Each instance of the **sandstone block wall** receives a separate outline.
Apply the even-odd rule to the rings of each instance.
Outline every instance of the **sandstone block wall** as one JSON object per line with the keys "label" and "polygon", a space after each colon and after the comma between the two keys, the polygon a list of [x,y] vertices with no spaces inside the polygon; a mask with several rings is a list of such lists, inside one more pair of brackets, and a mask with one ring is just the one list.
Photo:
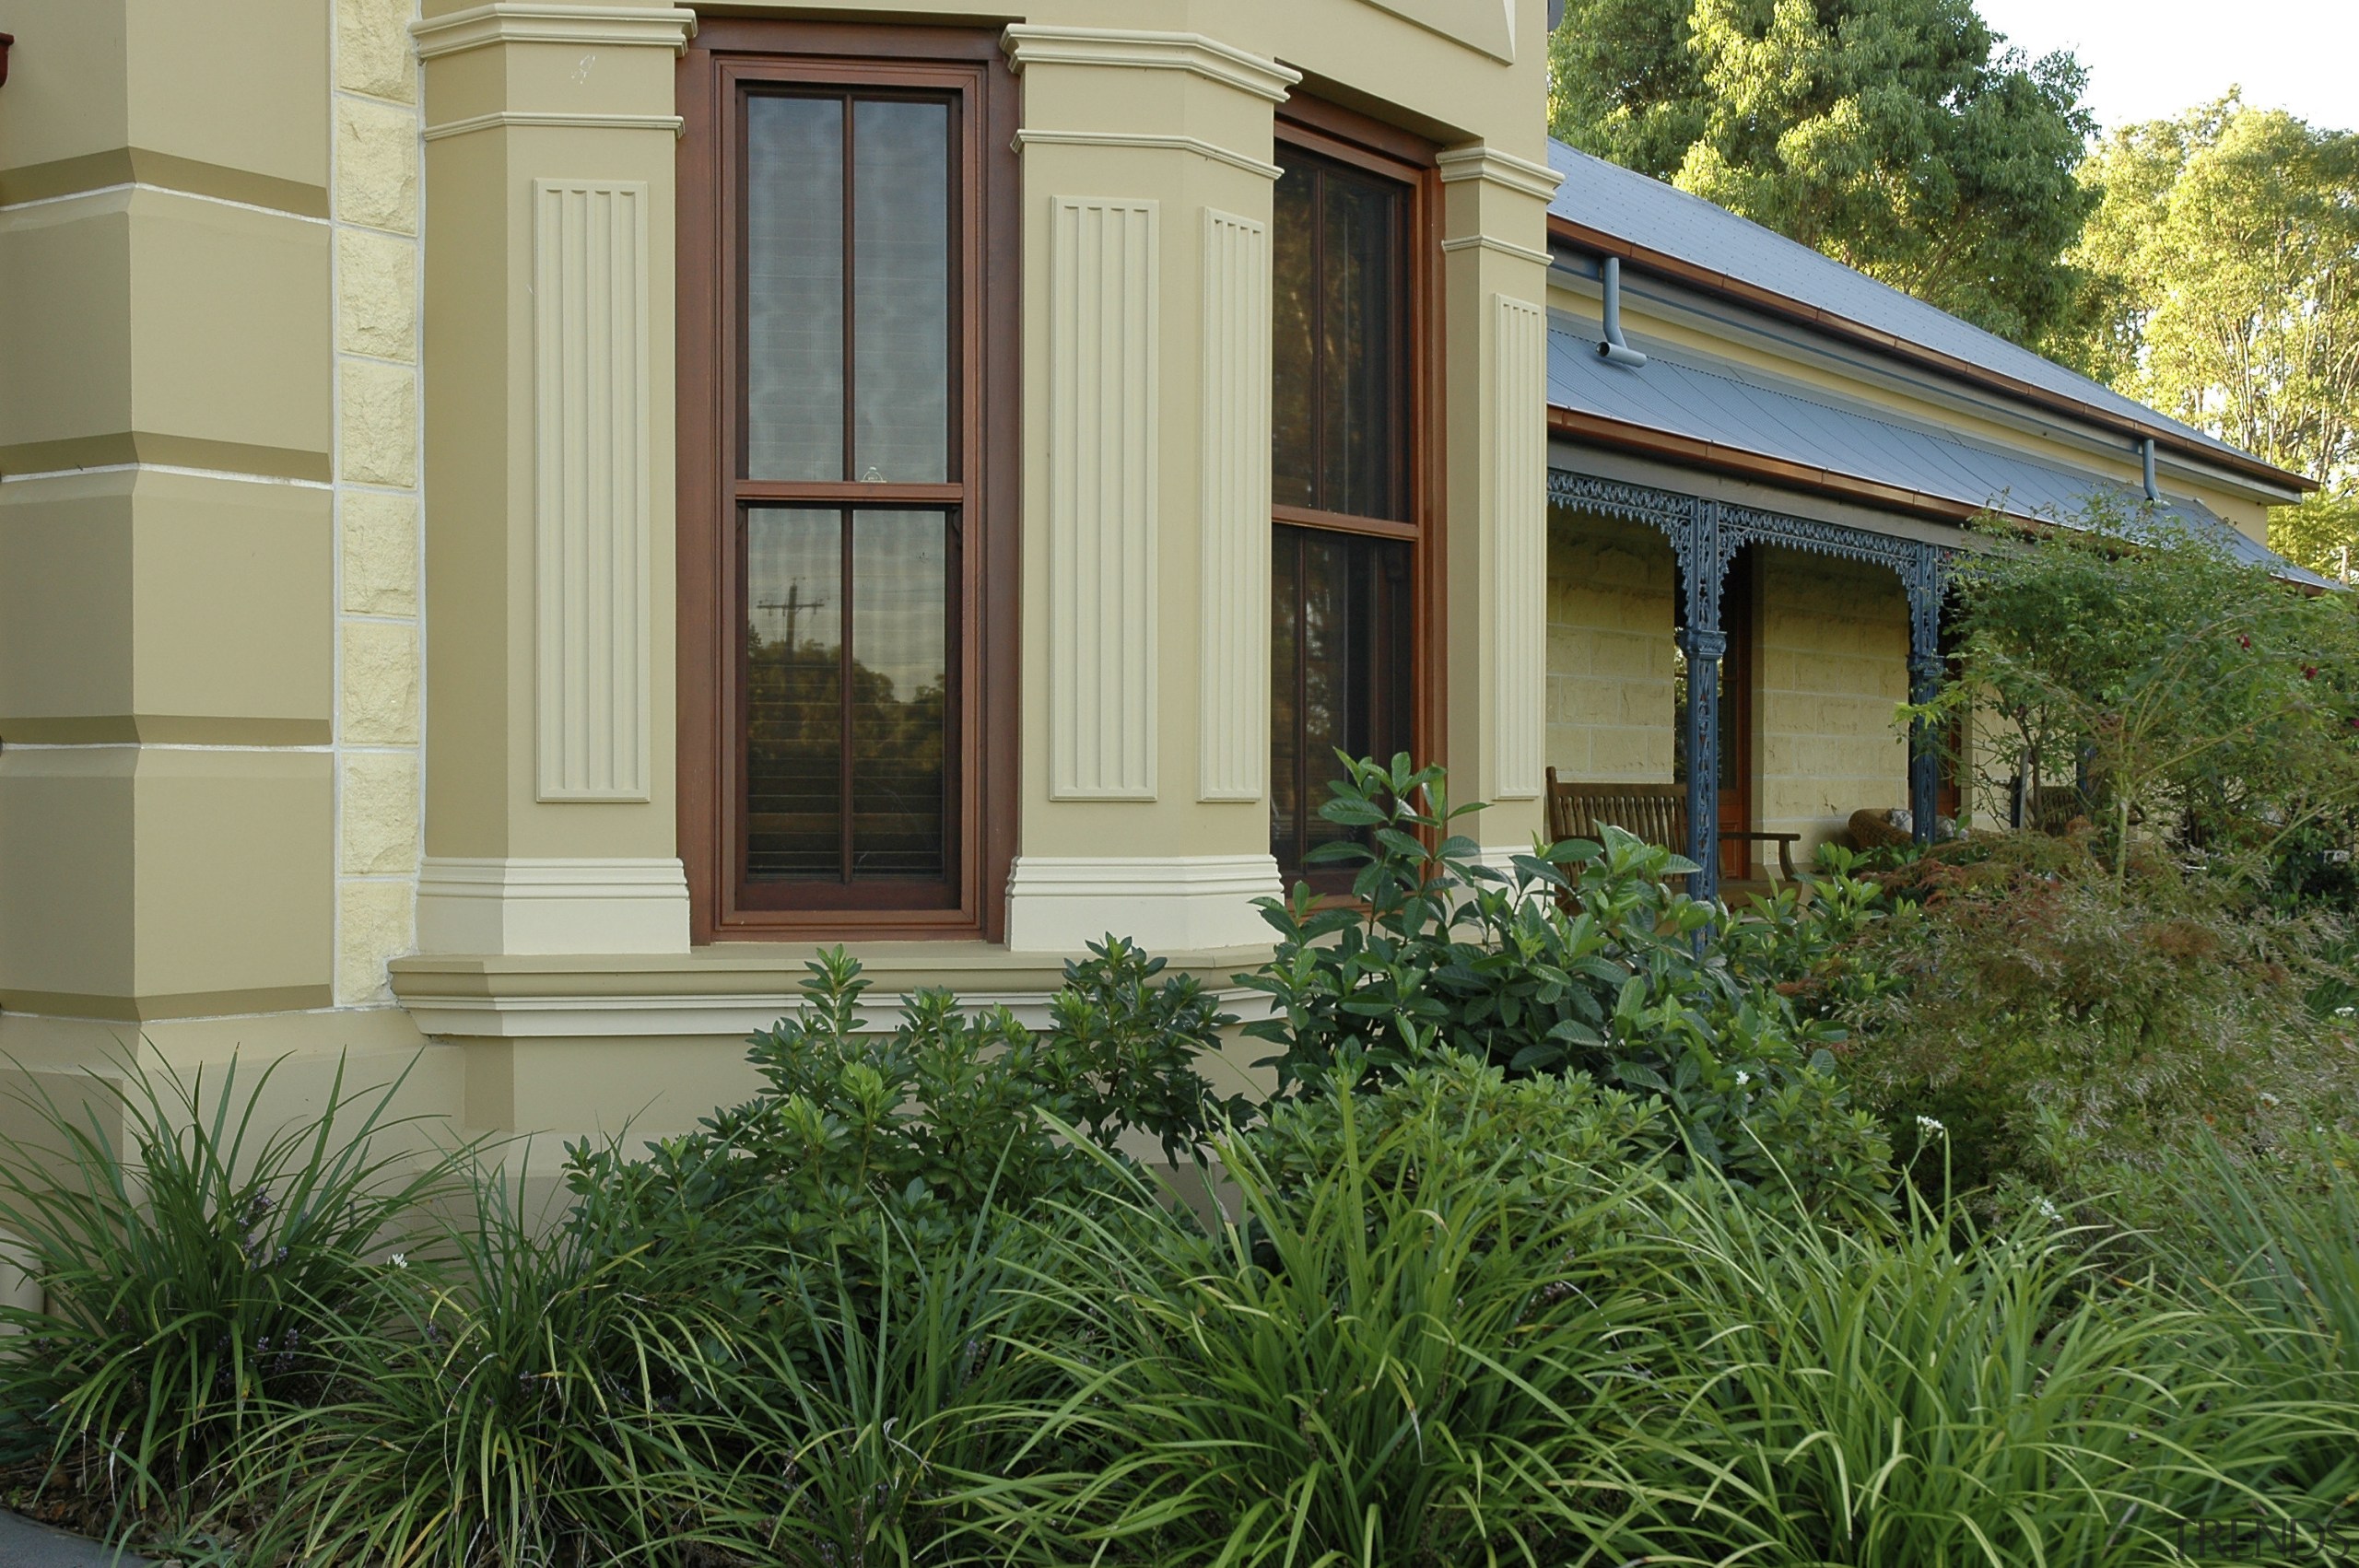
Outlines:
{"label": "sandstone block wall", "polygon": [[1756,815],[1762,830],[1802,832],[1802,860],[1860,808],[1907,805],[1907,741],[1893,722],[1895,708],[1907,699],[1908,626],[1905,593],[1895,575],[1879,568],[1790,551],[1769,550],[1760,565]]}
{"label": "sandstone block wall", "polygon": [[335,303],[337,691],[334,731],[337,797],[334,997],[342,1004],[390,1001],[385,963],[413,949],[415,886],[420,851],[423,644],[420,613],[420,91],[409,31],[416,0],[321,0],[333,6],[331,213]]}
{"label": "sandstone block wall", "polygon": [[1556,509],[1551,512],[1548,565],[1547,762],[1567,779],[1669,782],[1673,764],[1673,630],[1677,572],[1670,545],[1660,532],[1639,525]]}

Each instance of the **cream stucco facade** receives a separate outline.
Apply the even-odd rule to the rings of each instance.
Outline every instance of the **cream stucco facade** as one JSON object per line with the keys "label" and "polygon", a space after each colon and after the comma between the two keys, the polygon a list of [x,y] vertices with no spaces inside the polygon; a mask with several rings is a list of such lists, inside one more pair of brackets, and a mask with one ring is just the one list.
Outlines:
{"label": "cream stucco facade", "polygon": [[[471,1132],[681,1126],[741,1084],[741,1036],[787,1005],[808,945],[691,942],[677,839],[674,521],[675,66],[698,15],[666,6],[383,0],[35,0],[10,12],[17,44],[0,125],[0,1049],[36,1068],[93,1064],[135,1042],[176,1063],[247,1054],[427,1059],[412,1087]],[[1250,897],[1278,886],[1266,837],[1264,710],[1234,697],[1267,687],[1267,623],[1249,587],[1267,551],[1267,407],[1239,394],[1265,368],[1273,113],[1301,86],[1426,139],[1440,154],[1436,382],[1450,623],[1496,628],[1448,660],[1446,749],[1463,789],[1496,800],[1483,837],[1507,849],[1537,826],[1543,270],[1543,0],[1203,0],[980,7],[950,1],[925,15],[996,29],[1022,89],[1022,729],[1017,845],[1002,943],[874,943],[863,954],[887,988],[936,980],[1035,1007],[1084,940],[1120,928],[1225,980],[1259,941]],[[560,584],[535,568],[590,531],[616,539],[596,636],[626,648],[637,676],[593,710],[563,702],[604,648],[539,636]],[[1137,267],[1064,280],[1136,325],[1126,342],[1060,338],[1060,216],[1078,202],[1145,212]],[[549,213],[603,194],[637,275],[571,282],[547,269]],[[1075,529],[1117,556],[1144,614],[1097,620],[1058,563]],[[1150,392],[1133,407],[1074,404],[1052,370],[1073,352],[1128,356]],[[620,379],[567,355],[535,300],[569,286],[569,306],[640,350]],[[1060,511],[1061,464],[1129,463],[1136,499],[1114,517]],[[594,373],[616,421],[585,442],[546,416]],[[730,7],[730,13],[878,18],[876,6]],[[589,510],[549,505],[553,476],[599,497]],[[554,747],[590,770],[574,790],[545,765]]]}
{"label": "cream stucco facade", "polygon": [[[1278,117],[1299,96],[1367,116],[1431,148],[1431,560],[1438,649],[1430,739],[1496,856],[1524,848],[1540,826],[1543,769],[1597,778],[1668,778],[1673,562],[1660,533],[1549,507],[1551,318],[1596,317],[1597,285],[1551,254],[1543,0],[1168,0],[697,6],[541,0],[15,0],[13,68],[0,94],[0,1056],[61,1072],[136,1048],[181,1065],[293,1053],[288,1094],[313,1094],[342,1053],[385,1072],[416,1059],[408,1099],[471,1133],[672,1130],[743,1089],[742,1036],[787,1007],[814,942],[694,940],[682,842],[678,317],[684,51],[715,18],[945,23],[989,30],[1019,94],[1015,844],[999,941],[872,941],[858,948],[885,991],[932,983],[1035,1011],[1083,942],[1114,929],[1222,983],[1261,951],[1252,897],[1278,890],[1269,814],[1270,237]],[[1850,807],[1905,799],[1906,608],[1888,573],[1771,552],[1758,572],[1755,824],[1823,837]],[[2135,480],[2135,459],[2068,420],[1699,304],[1692,290],[1632,288],[1626,320],[1647,341],[1882,405],[1986,442]],[[1950,525],[1631,452],[1597,451],[1594,471],[1954,543]],[[2267,498],[2195,459],[2166,458],[2165,478],[2257,535]],[[1111,366],[1122,395],[1084,395],[1080,372]]]}

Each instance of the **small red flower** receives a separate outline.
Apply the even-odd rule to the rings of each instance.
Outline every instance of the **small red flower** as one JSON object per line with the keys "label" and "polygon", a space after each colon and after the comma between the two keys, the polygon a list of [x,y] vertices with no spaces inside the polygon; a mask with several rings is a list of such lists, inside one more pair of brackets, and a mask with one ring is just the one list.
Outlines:
{"label": "small red flower", "polygon": [[2248,649],[2251,646],[2249,635],[2238,634],[2237,640],[2240,647]]}
{"label": "small red flower", "polygon": [[2306,665],[2303,672],[2306,680],[2315,680],[2318,674],[2318,667],[2314,665]]}

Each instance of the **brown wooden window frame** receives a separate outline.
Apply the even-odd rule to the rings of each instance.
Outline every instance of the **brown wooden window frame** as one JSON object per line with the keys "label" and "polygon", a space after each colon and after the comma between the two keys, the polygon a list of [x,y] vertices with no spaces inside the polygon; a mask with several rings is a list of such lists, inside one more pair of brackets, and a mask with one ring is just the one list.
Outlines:
{"label": "brown wooden window frame", "polygon": [[[676,99],[685,127],[677,162],[679,832],[695,940],[1003,939],[1004,889],[1014,849],[1017,799],[1016,658],[1020,255],[1016,87],[993,29],[712,18],[705,22],[677,65]],[[739,406],[744,349],[740,284],[742,90],[757,85],[916,93],[951,102],[957,158],[952,220],[957,247],[951,385],[953,477],[945,484],[759,482],[744,478]],[[745,869],[743,663],[739,620],[741,516],[754,503],[947,510],[957,568],[949,602],[948,883],[746,883]]]}
{"label": "brown wooden window frame", "polygon": [[[1447,765],[1447,577],[1444,509],[1443,312],[1440,290],[1442,201],[1436,146],[1411,133],[1315,97],[1297,93],[1278,109],[1274,128],[1276,143],[1377,175],[1405,187],[1405,288],[1407,307],[1400,370],[1407,403],[1405,521],[1273,503],[1273,524],[1402,541],[1411,546],[1412,681],[1409,750],[1414,763]],[[1353,867],[1285,870],[1288,885],[1299,879],[1329,894],[1348,889]],[[1324,779],[1311,781],[1303,806],[1312,813],[1324,800]]]}

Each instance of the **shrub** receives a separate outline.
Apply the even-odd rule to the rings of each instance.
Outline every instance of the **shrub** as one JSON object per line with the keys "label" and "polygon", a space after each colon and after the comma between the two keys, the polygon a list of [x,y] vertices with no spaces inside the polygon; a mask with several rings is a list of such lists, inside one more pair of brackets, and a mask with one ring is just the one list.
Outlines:
{"label": "shrub", "polygon": [[[84,1523],[111,1523],[166,1503],[192,1510],[237,1481],[225,1469],[270,1422],[317,1400],[338,1369],[326,1341],[344,1326],[376,1324],[378,1258],[422,1240],[427,1206],[454,1188],[449,1156],[379,1151],[379,1142],[405,1121],[389,1114],[407,1073],[378,1088],[348,1092],[341,1059],[320,1111],[285,1122],[264,1100],[283,1059],[247,1074],[234,1059],[216,1079],[122,1061],[120,1077],[91,1071],[84,1096],[63,1102],[38,1086],[14,1092],[36,1130],[24,1139],[0,1132],[0,1224],[19,1238],[27,1269],[47,1300],[43,1312],[0,1307],[0,1320],[21,1335],[0,1360],[0,1402],[30,1430],[45,1435],[62,1483],[85,1504]],[[120,1122],[120,1142],[100,1118],[101,1106]]]}
{"label": "shrub", "polygon": [[1626,1284],[1609,1237],[1627,1174],[1573,1171],[1535,1189],[1516,1180],[1518,1166],[1559,1156],[1502,1148],[1486,1163],[1463,1156],[1484,1114],[1440,1102],[1363,1133],[1363,1098],[1335,1079],[1311,1094],[1329,1105],[1339,1141],[1326,1168],[1302,1180],[1274,1170],[1255,1140],[1221,1144],[1245,1217],[1204,1230],[1133,1183],[1127,1212],[1073,1215],[1080,1234],[1039,1268],[1038,1292],[1064,1319],[1049,1354],[1071,1382],[1059,1419],[1073,1439],[1104,1455],[1088,1484],[1036,1521],[1041,1543],[1062,1561],[1266,1564],[1575,1562],[1589,1543],[1618,1541],[1629,1499],[1614,1489],[1561,1485],[1623,1433],[1650,1305]]}
{"label": "shrub", "polygon": [[397,1259],[376,1281],[385,1311],[352,1317],[325,1342],[336,1375],[311,1408],[285,1415],[268,1443],[280,1466],[278,1512],[302,1532],[297,1561],[393,1562],[468,1568],[483,1563],[614,1562],[696,1539],[729,1469],[734,1422],[715,1419],[715,1352],[736,1330],[725,1305],[706,1300],[696,1270],[660,1271],[640,1252],[604,1253],[575,1231],[519,1209],[522,1174],[475,1169],[466,1213],[443,1227],[437,1264]]}
{"label": "shrub", "polygon": [[1366,836],[1317,852],[1357,866],[1351,904],[1321,903],[1306,885],[1262,906],[1279,940],[1271,964],[1238,982],[1271,994],[1274,1012],[1247,1032],[1281,1044],[1280,1085],[1320,1082],[1344,1059],[1365,1065],[1375,1082],[1414,1064],[1433,1046],[1471,1056],[1514,1074],[1574,1071],[1659,1100],[1675,1127],[1682,1153],[1774,1192],[1796,1189],[1808,1200],[1862,1213],[1879,1207],[1888,1186],[1887,1148],[1872,1119],[1848,1105],[1827,1047],[1840,1032],[1802,1013],[1770,984],[1807,944],[1778,931],[1809,917],[1790,901],[1749,919],[1670,891],[1665,880],[1695,870],[1689,861],[1609,827],[1602,844],[1570,840],[1517,859],[1509,873],[1478,863],[1476,846],[1450,825],[1478,806],[1449,804],[1442,770],[1351,761],[1321,816]]}
{"label": "shrub", "polygon": [[1905,1235],[1848,1235],[1766,1213],[1706,1183],[1650,1201],[1673,1343],[1661,1354],[1696,1396],[1624,1445],[1632,1484],[1652,1502],[1645,1532],[1655,1561],[1736,1562],[1778,1568],[1830,1565],[2068,1563],[2092,1568],[2173,1560],[2177,1520],[2334,1505],[2331,1493],[2288,1490],[2287,1453],[2301,1445],[2359,1435],[2350,1403],[2294,1399],[2246,1361],[2216,1316],[2146,1280],[2121,1278],[2078,1235],[2033,1212],[1999,1232],[1979,1232],[1961,1214],[1918,1210]]}
{"label": "shrub", "polygon": [[[863,1032],[861,965],[838,947],[809,963],[804,1010],[754,1038],[749,1056],[767,1083],[757,1098],[706,1118],[699,1132],[656,1142],[640,1161],[584,1145],[571,1149],[567,1181],[579,1200],[572,1223],[610,1248],[685,1246],[708,1229],[794,1257],[837,1256],[853,1267],[882,1237],[899,1234],[921,1257],[959,1245],[989,1201],[1016,1211],[1098,1181],[1103,1165],[1056,1130],[1076,1125],[1101,1149],[1134,1129],[1158,1139],[1169,1157],[1192,1156],[1212,1127],[1244,1106],[1218,1099],[1194,1069],[1198,1056],[1216,1049],[1224,1018],[1192,976],[1162,977],[1164,963],[1111,936],[1085,961],[1070,963],[1046,1033],[1036,1037],[1003,1007],[969,1014],[947,990],[909,996],[891,1032]],[[741,1291],[777,1293],[739,1278]]]}
{"label": "shrub", "polygon": [[2186,874],[2158,855],[2133,856],[2124,875],[2100,859],[2087,838],[2011,836],[1918,860],[1905,870],[1922,902],[1865,937],[1872,963],[1905,982],[1847,1011],[1854,1038],[1842,1048],[1855,1082],[1900,1126],[1921,1115],[1946,1125],[1962,1188],[2024,1180],[2066,1199],[2110,1192],[2114,1214],[2134,1224],[2168,1223],[2177,1206],[2161,1174],[2165,1153],[2212,1130],[2263,1146],[2293,1129],[2347,1115],[2359,1068],[2348,1021],[2319,1021],[2306,1004],[2319,919],[2282,918],[2212,878]]}

